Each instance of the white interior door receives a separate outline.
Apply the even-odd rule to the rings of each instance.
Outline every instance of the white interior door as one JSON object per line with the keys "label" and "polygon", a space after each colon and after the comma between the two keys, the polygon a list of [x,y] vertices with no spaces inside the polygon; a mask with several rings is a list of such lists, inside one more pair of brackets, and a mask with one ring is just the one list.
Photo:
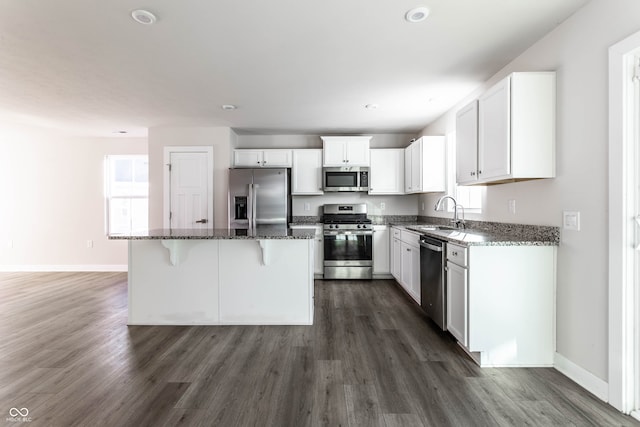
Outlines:
{"label": "white interior door", "polygon": [[167,178],[165,182],[165,206],[165,227],[176,229],[200,229],[213,228],[214,221],[213,214],[213,170],[212,151],[205,147],[176,147],[165,151],[165,160],[167,164]]}
{"label": "white interior door", "polygon": [[629,363],[634,366],[628,366],[628,370],[633,373],[633,402],[632,413],[636,418],[640,418],[640,52],[636,52],[634,59],[633,96],[633,134],[635,158],[635,162],[633,170],[633,178],[634,184],[633,189],[632,200],[627,201],[634,206],[634,214],[636,222],[634,243],[635,248],[634,267],[634,281],[633,286],[630,290],[631,295],[633,295],[628,322],[632,325],[629,329],[628,333],[633,336],[628,337],[628,342],[632,343],[633,361]]}
{"label": "white interior door", "polygon": [[640,31],[611,46],[609,50],[609,335],[609,361],[608,400],[611,406],[640,419],[640,252],[638,248],[640,241],[640,225],[637,221],[640,208]]}

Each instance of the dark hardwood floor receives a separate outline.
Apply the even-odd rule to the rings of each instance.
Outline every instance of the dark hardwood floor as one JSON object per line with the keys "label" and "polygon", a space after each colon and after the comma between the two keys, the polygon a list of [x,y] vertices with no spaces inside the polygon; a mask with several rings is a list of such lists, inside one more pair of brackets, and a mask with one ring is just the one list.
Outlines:
{"label": "dark hardwood floor", "polygon": [[571,426],[640,425],[597,399],[553,369],[480,369],[466,356],[446,333],[439,332],[391,281],[316,281],[315,322],[313,326],[126,327],[127,295],[126,273],[41,273],[35,274],[1,273],[0,278],[0,421],[10,425],[22,425],[10,419],[10,408],[27,408],[31,426],[321,426]]}

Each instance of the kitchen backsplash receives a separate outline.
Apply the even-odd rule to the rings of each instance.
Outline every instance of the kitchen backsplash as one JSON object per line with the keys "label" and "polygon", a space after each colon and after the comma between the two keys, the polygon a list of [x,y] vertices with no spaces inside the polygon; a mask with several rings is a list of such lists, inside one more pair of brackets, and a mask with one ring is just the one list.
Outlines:
{"label": "kitchen backsplash", "polygon": [[366,203],[368,210],[368,216],[411,215],[418,215],[418,195],[391,195],[385,196],[381,195],[371,196],[366,193],[348,192],[343,193],[337,193],[314,196],[292,196],[292,215],[297,216],[322,216],[322,207],[324,204],[357,203]]}

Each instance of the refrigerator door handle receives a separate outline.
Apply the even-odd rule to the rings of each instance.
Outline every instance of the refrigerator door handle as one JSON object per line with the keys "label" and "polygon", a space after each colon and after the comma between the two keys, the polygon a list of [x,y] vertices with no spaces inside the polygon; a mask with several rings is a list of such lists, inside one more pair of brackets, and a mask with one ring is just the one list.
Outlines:
{"label": "refrigerator door handle", "polygon": [[254,207],[253,200],[253,184],[247,184],[248,188],[247,212],[247,215],[248,229],[251,230],[253,229]]}
{"label": "refrigerator door handle", "polygon": [[257,193],[259,186],[260,185],[254,184],[251,185],[252,203],[252,226],[254,230],[256,229],[257,225]]}

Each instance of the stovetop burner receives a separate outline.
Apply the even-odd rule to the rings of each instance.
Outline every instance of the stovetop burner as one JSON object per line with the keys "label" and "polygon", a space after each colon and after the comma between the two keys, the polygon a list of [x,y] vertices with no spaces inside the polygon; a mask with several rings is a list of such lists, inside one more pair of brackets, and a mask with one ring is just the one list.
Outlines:
{"label": "stovetop burner", "polygon": [[323,206],[323,224],[372,224],[371,220],[367,218],[367,204],[328,204]]}

